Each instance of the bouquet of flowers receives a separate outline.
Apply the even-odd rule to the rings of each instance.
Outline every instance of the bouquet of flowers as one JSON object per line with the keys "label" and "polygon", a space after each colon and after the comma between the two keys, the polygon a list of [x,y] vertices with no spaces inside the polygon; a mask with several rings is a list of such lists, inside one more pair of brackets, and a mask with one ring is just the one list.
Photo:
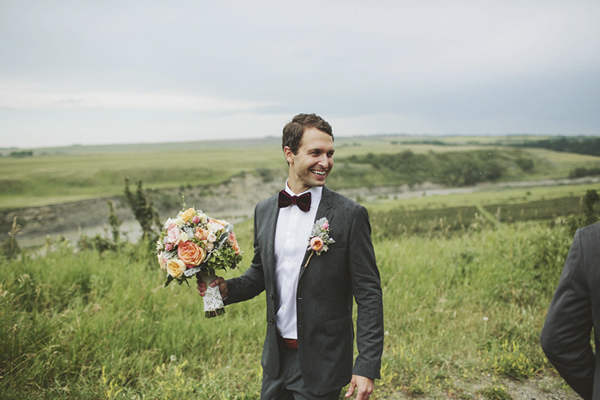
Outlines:
{"label": "bouquet of flowers", "polygon": [[190,208],[184,211],[179,212],[176,218],[169,218],[166,222],[157,242],[156,253],[160,267],[167,272],[166,288],[174,279],[180,284],[195,275],[206,283],[208,288],[204,300],[205,317],[209,318],[221,315],[225,312],[223,302],[218,288],[209,287],[209,283],[216,278],[215,270],[233,268],[241,261],[242,256],[232,225],[226,221],[212,218],[201,211]]}

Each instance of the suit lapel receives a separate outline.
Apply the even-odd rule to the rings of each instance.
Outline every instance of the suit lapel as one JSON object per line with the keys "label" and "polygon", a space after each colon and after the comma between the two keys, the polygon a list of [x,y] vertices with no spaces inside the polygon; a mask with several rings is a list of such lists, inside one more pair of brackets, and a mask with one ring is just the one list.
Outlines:
{"label": "suit lapel", "polygon": [[[328,219],[330,225],[333,220],[335,215],[334,210],[331,193],[332,192],[325,187],[323,187],[322,195],[317,211],[315,219],[313,223],[320,219],[324,217]],[[305,269],[305,266],[312,251],[306,251],[302,262],[300,268],[299,275],[299,279],[301,279],[306,269],[310,268],[310,264]],[[314,255],[310,262],[318,256]],[[308,248],[308,242],[307,245]]]}

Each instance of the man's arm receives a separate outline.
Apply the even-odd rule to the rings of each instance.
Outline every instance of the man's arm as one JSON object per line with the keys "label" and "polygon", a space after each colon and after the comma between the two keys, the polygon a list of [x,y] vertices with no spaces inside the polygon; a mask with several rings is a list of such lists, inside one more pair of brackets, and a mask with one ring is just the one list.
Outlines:
{"label": "man's arm", "polygon": [[585,399],[591,399],[593,392],[593,383],[595,364],[595,359],[590,342],[590,335],[593,324],[589,289],[584,262],[584,255],[581,237],[583,231],[577,230],[561,276],[560,281],[551,303],[541,335],[541,345],[547,357],[567,383],[579,394]]}
{"label": "man's arm", "polygon": [[[249,299],[254,297],[261,293],[265,288],[264,275],[258,242],[256,237],[257,227],[256,209],[255,208],[254,230],[255,234],[254,241],[254,256],[251,265],[242,276],[225,280],[220,276],[209,284],[214,287],[218,285],[222,297],[223,297],[225,305],[231,304]],[[200,296],[204,296],[207,288],[205,283],[200,279],[198,279],[198,289]]]}
{"label": "man's arm", "polygon": [[355,214],[350,234],[349,255],[352,289],[357,305],[357,346],[359,354],[356,359],[353,371],[355,376],[373,379],[380,379],[381,359],[383,350],[384,330],[382,293],[379,273],[376,263],[374,251],[370,236],[371,230],[367,211],[364,207],[360,206]]}

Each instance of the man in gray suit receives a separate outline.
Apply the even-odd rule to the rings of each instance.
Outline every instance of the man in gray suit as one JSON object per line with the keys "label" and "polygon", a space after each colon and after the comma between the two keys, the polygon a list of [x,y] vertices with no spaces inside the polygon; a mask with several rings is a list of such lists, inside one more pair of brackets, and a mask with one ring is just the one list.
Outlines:
{"label": "man in gray suit", "polygon": [[[242,276],[226,281],[220,278],[212,282],[211,286],[218,286],[227,305],[253,298],[265,289],[267,306],[267,330],[261,363],[263,370],[262,399],[310,399],[331,400],[338,399],[344,386],[350,383],[346,398],[356,394],[358,400],[367,400],[374,388],[374,379],[379,379],[383,346],[383,311],[380,278],[370,237],[370,226],[366,208],[324,187],[325,181],[333,166],[334,145],[331,125],[315,114],[300,114],[284,127],[282,141],[283,153],[290,169],[284,190],[258,204],[255,209],[254,228],[254,257],[250,267]],[[326,249],[316,252],[308,248],[313,224],[325,217],[331,241]],[[354,326],[352,318],[353,296],[357,304],[357,347],[359,353],[353,365]],[[199,281],[198,289],[203,296],[207,286]]]}
{"label": "man in gray suit", "polygon": [[542,348],[550,361],[565,380],[574,390],[585,399],[600,400],[600,357],[595,356],[591,344],[591,331],[594,327],[596,350],[599,350],[600,328],[600,224],[594,224],[577,230],[556,291],[552,300],[541,335]]}

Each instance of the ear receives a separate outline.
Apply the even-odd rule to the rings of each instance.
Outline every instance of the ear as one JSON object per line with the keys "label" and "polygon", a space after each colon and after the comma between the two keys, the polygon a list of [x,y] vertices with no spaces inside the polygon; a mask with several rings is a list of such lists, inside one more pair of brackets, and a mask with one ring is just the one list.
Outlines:
{"label": "ear", "polygon": [[293,164],[294,159],[293,158],[294,155],[293,152],[289,146],[285,146],[283,150],[285,158],[288,163],[289,164]]}

